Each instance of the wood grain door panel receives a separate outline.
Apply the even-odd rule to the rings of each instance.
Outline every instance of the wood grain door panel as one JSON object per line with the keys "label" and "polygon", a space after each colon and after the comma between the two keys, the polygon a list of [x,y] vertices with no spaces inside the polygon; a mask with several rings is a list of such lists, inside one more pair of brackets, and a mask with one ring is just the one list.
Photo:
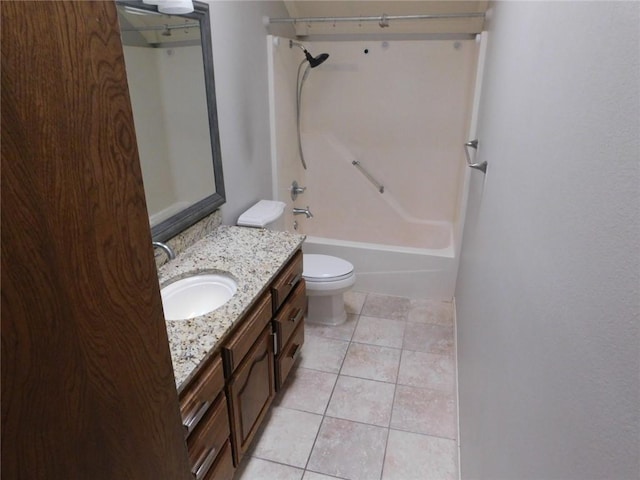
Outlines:
{"label": "wood grain door panel", "polygon": [[2,477],[18,479],[189,479],[188,459],[179,416],[178,403],[153,254],[116,12],[114,2],[2,2],[0,8],[2,23],[1,114],[2,142],[1,210],[2,304]]}

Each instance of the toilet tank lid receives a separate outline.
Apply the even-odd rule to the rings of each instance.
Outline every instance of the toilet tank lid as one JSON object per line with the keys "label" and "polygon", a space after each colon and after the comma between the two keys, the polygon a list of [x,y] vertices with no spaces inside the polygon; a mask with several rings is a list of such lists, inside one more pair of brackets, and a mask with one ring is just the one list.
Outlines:
{"label": "toilet tank lid", "polygon": [[242,226],[256,227],[263,228],[280,217],[283,213],[286,204],[284,202],[267,200],[261,200],[238,217],[237,225]]}

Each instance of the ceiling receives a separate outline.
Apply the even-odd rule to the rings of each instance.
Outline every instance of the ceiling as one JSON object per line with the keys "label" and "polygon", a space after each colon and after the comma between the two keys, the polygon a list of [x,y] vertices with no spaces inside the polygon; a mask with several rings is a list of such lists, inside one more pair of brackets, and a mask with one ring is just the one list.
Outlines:
{"label": "ceiling", "polygon": [[[381,17],[384,13],[388,16],[433,14],[485,13],[488,7],[488,1],[464,1],[452,0],[430,1],[406,1],[382,0],[378,1],[360,0],[341,1],[285,0],[285,5],[291,18],[316,17],[353,17],[370,16]],[[415,34],[471,34],[480,33],[483,29],[484,17],[468,17],[466,18],[415,20],[389,20],[389,26],[382,28],[378,21],[348,22],[328,22],[316,23],[298,22],[294,24],[296,36],[326,35]]]}
{"label": "ceiling", "polygon": [[124,45],[156,48],[195,45],[201,45],[199,24],[198,20],[191,19],[184,16],[163,14],[149,9],[142,9],[129,6],[117,5],[122,40]]}

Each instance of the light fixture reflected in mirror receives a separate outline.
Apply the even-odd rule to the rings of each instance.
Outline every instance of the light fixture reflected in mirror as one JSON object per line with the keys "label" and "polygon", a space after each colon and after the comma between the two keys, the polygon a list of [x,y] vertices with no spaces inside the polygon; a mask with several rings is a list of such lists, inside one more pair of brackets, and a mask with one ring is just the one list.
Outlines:
{"label": "light fixture reflected in mirror", "polygon": [[179,15],[183,14],[192,13],[194,10],[193,2],[190,0],[166,0],[158,2],[158,11],[162,13],[169,14]]}
{"label": "light fixture reflected in mirror", "polygon": [[159,12],[167,14],[183,14],[192,13],[194,10],[194,8],[192,0],[142,0],[145,4],[157,6]]}

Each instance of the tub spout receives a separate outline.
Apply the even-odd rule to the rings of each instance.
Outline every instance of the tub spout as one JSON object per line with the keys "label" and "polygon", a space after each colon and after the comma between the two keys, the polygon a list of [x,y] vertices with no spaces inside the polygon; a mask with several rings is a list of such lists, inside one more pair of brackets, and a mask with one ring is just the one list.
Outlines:
{"label": "tub spout", "polygon": [[308,205],[305,209],[301,208],[298,208],[294,207],[293,210],[293,214],[296,215],[304,214],[306,217],[307,218],[311,218],[314,216],[313,215],[310,211]]}

